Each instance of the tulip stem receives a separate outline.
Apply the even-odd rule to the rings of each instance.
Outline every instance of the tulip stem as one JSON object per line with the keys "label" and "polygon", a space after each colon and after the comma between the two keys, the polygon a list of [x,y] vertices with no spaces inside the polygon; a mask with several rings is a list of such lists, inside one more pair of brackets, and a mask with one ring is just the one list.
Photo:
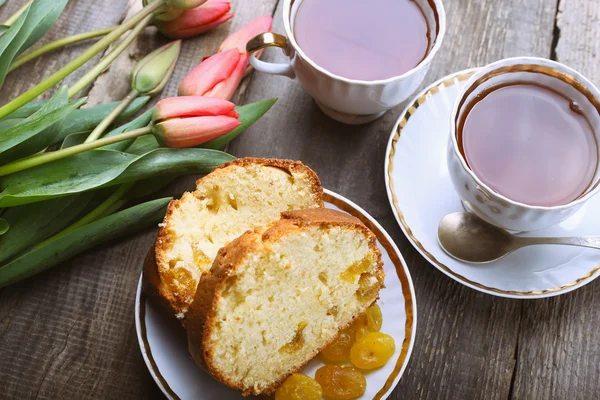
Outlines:
{"label": "tulip stem", "polygon": [[69,98],[73,97],[96,79],[122,52],[126,50],[129,46],[152,20],[153,16],[152,15],[148,15],[124,38],[104,57],[91,69],[74,84],[69,89]]}
{"label": "tulip stem", "polygon": [[10,174],[31,168],[50,162],[58,160],[86,151],[122,141],[132,139],[152,133],[152,128],[148,126],[146,127],[99,139],[95,141],[74,146],[51,152],[44,153],[36,155],[1,166],[0,167],[0,176],[4,176]]}
{"label": "tulip stem", "polygon": [[131,90],[131,92],[107,115],[94,129],[86,139],[84,143],[92,142],[98,139],[110,125],[129,105],[129,104],[139,96],[139,93],[135,90]]}
{"label": "tulip stem", "polygon": [[14,23],[21,15],[25,10],[33,1],[34,0],[29,0],[11,16],[3,23],[3,25],[8,26],[12,26]]}
{"label": "tulip stem", "polygon": [[18,57],[9,68],[9,72],[14,70],[34,59],[42,55],[57,49],[86,40],[106,35],[117,28],[117,26],[105,28],[97,30],[82,33],[59,39],[55,41],[46,44],[36,49]]}
{"label": "tulip stem", "polygon": [[132,28],[145,18],[160,8],[165,6],[162,1],[156,1],[151,3],[116,29],[97,42],[80,55],[60,69],[28,91],[1,107],[0,108],[0,119],[5,117],[44,92],[62,80],[107,47],[116,40],[124,33]]}

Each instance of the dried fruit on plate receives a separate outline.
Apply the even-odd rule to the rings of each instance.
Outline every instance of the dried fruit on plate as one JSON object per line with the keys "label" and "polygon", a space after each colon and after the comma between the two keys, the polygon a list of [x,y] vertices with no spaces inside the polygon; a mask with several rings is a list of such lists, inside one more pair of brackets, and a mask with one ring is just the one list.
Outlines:
{"label": "dried fruit on plate", "polygon": [[349,327],[341,332],[335,340],[324,349],[321,351],[321,355],[325,362],[331,362],[335,363],[340,362],[346,362],[350,360],[350,351],[356,340],[356,333],[353,327]]}
{"label": "dried fruit on plate", "polygon": [[321,400],[323,394],[320,386],[318,382],[309,376],[302,374],[293,374],[275,391],[275,400]]}
{"label": "dried fruit on plate", "polygon": [[328,398],[340,400],[348,400],[355,399],[363,395],[366,389],[366,378],[358,369],[349,366],[327,365],[320,368],[316,372],[315,379],[321,386],[324,395]]}
{"label": "dried fruit on plate", "polygon": [[351,363],[360,369],[367,370],[378,368],[386,364],[387,362],[393,355],[395,350],[395,343],[393,338],[389,335],[378,332],[370,332],[361,337],[351,349]]}
{"label": "dried fruit on plate", "polygon": [[370,332],[376,332],[380,330],[382,325],[382,313],[380,308],[376,303],[367,309],[365,313],[361,314],[353,323],[353,327],[356,333],[356,338],[357,340],[366,334]]}

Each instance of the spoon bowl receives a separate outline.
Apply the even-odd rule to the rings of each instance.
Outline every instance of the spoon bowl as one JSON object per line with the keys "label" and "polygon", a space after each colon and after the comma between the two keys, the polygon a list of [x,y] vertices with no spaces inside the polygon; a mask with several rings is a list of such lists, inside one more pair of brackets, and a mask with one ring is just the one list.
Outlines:
{"label": "spoon bowl", "polygon": [[512,241],[513,236],[504,230],[486,222],[472,213],[458,212],[444,216],[438,226],[438,239],[441,246],[449,255],[461,261],[465,261],[475,263],[485,263],[494,261],[515,250]]}

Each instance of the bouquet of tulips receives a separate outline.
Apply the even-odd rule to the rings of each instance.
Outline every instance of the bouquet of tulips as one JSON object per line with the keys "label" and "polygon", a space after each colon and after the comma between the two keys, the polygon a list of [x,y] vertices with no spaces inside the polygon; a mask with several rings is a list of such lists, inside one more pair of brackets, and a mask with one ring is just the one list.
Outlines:
{"label": "bouquet of tulips", "polygon": [[[46,53],[79,41],[101,38],[77,57],[29,90],[0,107],[0,288],[44,270],[97,244],[159,223],[171,198],[160,198],[125,208],[129,202],[150,196],[180,175],[206,173],[234,157],[219,150],[270,109],[275,99],[238,106],[229,102],[249,67],[245,43],[256,34],[270,30],[272,20],[270,16],[258,18],[230,36],[215,55],[206,58],[180,83],[179,96],[161,100],[152,108],[135,117],[152,96],[159,94],[172,75],[181,49],[181,39],[206,32],[231,18],[229,1],[222,0],[144,0],[144,8],[121,25],[68,37],[27,51],[57,20],[68,0],[30,0],[0,27],[0,88],[9,72]],[[85,108],[86,98],[77,95],[112,63],[149,24],[154,24],[163,35],[176,40],[150,53],[137,64],[131,73],[131,91],[121,101]],[[38,96],[56,87],[60,81],[112,44],[113,48],[72,86],[57,88],[49,100],[35,101]]]}

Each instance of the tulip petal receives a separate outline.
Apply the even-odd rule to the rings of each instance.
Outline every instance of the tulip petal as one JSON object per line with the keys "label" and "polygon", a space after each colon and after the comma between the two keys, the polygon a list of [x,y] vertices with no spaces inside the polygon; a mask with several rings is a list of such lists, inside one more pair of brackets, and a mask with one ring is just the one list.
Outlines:
{"label": "tulip petal", "polygon": [[232,49],[222,53],[218,53],[210,57],[202,62],[189,73],[181,82],[178,92],[180,96],[202,96],[211,91],[217,85],[228,78],[233,72],[239,63],[240,59],[240,54],[236,49]]}
{"label": "tulip petal", "polygon": [[183,148],[196,146],[221,136],[231,131],[241,124],[240,121],[235,118],[224,116],[206,116],[202,117],[183,118],[164,121],[156,125],[154,131],[155,136],[161,145],[173,148]]}
{"label": "tulip petal", "polygon": [[[238,62],[235,68],[227,78],[213,87],[210,91],[206,93],[206,96],[227,100],[230,100],[233,96],[245,74],[247,66],[249,65],[249,61],[248,54],[245,53],[241,54]],[[237,51],[236,49],[232,49],[232,51]]]}
{"label": "tulip petal", "polygon": [[163,121],[169,118],[193,117],[200,116],[212,116],[225,115],[238,116],[230,114],[234,112],[235,104],[225,100],[214,98],[198,96],[187,96],[185,97],[174,97],[163,99],[156,104],[153,117],[154,121]]}
{"label": "tulip petal", "polygon": [[190,37],[207,31],[225,22],[234,16],[228,13],[232,7],[228,1],[218,0],[208,0],[206,3],[196,8],[184,11],[179,17],[171,21],[160,23],[159,28],[162,33],[172,38],[178,39]]}
{"label": "tulip petal", "polygon": [[241,54],[246,52],[246,43],[259,34],[265,32],[271,32],[273,18],[271,16],[267,15],[255,19],[230,35],[222,44],[218,51],[220,52],[228,50],[236,47]]}
{"label": "tulip petal", "polygon": [[179,39],[192,37],[206,32],[224,23],[230,19],[235,15],[232,13],[230,14],[226,14],[219,18],[219,19],[212,22],[208,24],[180,31],[176,37],[172,37],[175,39]]}

